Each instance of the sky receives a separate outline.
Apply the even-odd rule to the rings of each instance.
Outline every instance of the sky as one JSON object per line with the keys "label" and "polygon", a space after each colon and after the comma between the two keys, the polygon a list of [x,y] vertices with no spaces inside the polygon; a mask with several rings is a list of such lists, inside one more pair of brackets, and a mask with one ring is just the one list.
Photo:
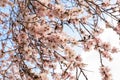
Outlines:
{"label": "sky", "polygon": [[[97,52],[93,50],[89,52],[84,52],[81,54],[83,58],[83,61],[88,64],[86,68],[86,69],[92,71],[90,72],[86,72],[89,79],[92,80],[101,80],[101,75],[99,73],[99,68],[100,64],[99,60],[99,56],[98,52]],[[111,62],[107,61],[109,60],[103,59],[104,60],[103,63],[111,69],[112,77],[113,80],[120,80],[120,74],[119,76],[120,72],[120,52],[118,53],[116,53],[112,55],[113,60]],[[105,42],[110,42],[112,46],[117,46],[119,49],[120,43],[119,36],[117,35],[115,31],[113,31],[110,27],[109,29],[105,29],[103,33],[98,36]],[[113,21],[114,26],[118,25],[117,24],[117,22],[115,21]],[[108,17],[108,20],[110,20],[112,19]],[[101,24],[103,25],[100,25],[104,27],[105,25]],[[86,79],[81,79],[84,80]]]}
{"label": "sky", "polygon": [[[84,53],[83,51],[82,55],[84,62],[88,64],[86,68],[87,70],[91,70],[94,72],[87,72],[88,76],[91,80],[101,80],[101,77],[98,70],[100,65],[99,59],[99,55],[98,52],[97,52],[93,50],[93,51],[88,52]],[[120,75],[119,77],[120,71],[120,53],[114,53],[116,54],[112,55],[113,59],[114,60],[110,62],[104,59],[103,63],[111,69],[111,72],[113,76],[113,80],[120,80]],[[119,42],[118,39],[119,41],[118,37],[119,38],[116,34],[115,32],[114,32],[110,29],[106,30],[105,31],[102,35],[101,33],[101,35],[103,39],[103,41],[109,41],[109,42],[113,44],[111,45],[119,46]]]}
{"label": "sky", "polygon": [[[80,50],[81,49],[76,48],[77,53],[81,53],[82,59],[83,57],[83,62],[87,63],[88,64],[86,68],[84,69],[89,70],[85,72],[89,80],[101,80],[101,74],[99,72],[100,63],[99,58],[99,54],[98,52],[93,50],[89,52],[85,52]],[[104,65],[109,67],[111,70],[112,71],[110,71],[112,75],[112,79],[115,80],[120,80],[120,74],[119,76],[120,72],[120,52],[118,53],[116,53],[112,55],[113,60],[110,62],[108,60],[104,59],[103,58],[104,62],[103,60]],[[115,31],[112,31],[114,30],[110,28],[106,29],[105,28],[105,24],[101,22],[100,25],[100,27],[101,25],[103,29],[105,29],[103,33],[98,36],[102,39],[103,42],[108,42],[113,46],[117,46],[119,49],[120,45],[120,42],[119,37]],[[67,28],[64,28],[65,32],[66,30],[68,34],[73,36],[73,37],[77,38],[80,36],[76,33],[72,32],[73,31]],[[107,19],[112,25],[117,26],[117,21],[112,20],[110,17],[106,16]],[[85,80],[85,78],[84,77],[80,77],[80,79],[78,80]],[[115,3],[117,1],[115,0],[111,0],[111,3]],[[116,14],[118,14],[117,12]]]}

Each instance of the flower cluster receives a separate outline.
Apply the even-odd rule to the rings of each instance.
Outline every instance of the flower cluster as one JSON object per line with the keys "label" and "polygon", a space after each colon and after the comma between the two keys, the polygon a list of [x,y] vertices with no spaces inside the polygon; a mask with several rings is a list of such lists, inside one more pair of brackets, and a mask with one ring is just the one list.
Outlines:
{"label": "flower cluster", "polygon": [[118,35],[119,33],[120,35],[120,22],[118,22],[118,24],[114,29]]}
{"label": "flower cluster", "polygon": [[12,5],[11,1],[7,0],[1,0],[0,5],[0,7],[6,7],[8,5],[12,6]]}
{"label": "flower cluster", "polygon": [[[9,7],[8,7],[10,11],[6,12],[2,10],[0,10],[0,40],[1,44],[0,51],[0,79],[7,80],[7,79],[14,80],[49,80],[48,76],[52,78],[50,79],[57,80],[67,80],[65,79],[74,80],[79,80],[79,79],[81,72],[86,79],[87,80],[87,77],[85,73],[84,74],[85,67],[87,63],[84,63],[82,59],[82,53],[77,51],[83,50],[83,52],[86,51],[95,50],[99,52],[100,56],[100,62],[102,67],[100,69],[101,75],[102,73],[103,80],[111,80],[111,75],[108,68],[103,66],[103,57],[112,60],[112,58],[111,53],[115,53],[119,52],[119,50],[116,46],[112,47],[110,43],[106,42],[104,42],[100,39],[98,35],[102,33],[104,28],[100,25],[101,23],[100,19],[101,20],[106,23],[106,30],[107,26],[112,26],[109,22],[104,16],[109,15],[114,19],[118,19],[118,15],[114,14],[119,9],[115,9],[119,6],[119,0],[117,1],[115,5],[111,4],[109,0],[105,1],[85,0],[1,0],[0,5],[0,9],[2,8],[6,8],[7,10],[6,6],[9,5]],[[117,34],[120,34],[120,26],[119,21],[117,27],[113,28],[114,27],[107,27],[115,30]],[[80,36],[75,36],[78,35]]]}
{"label": "flower cluster", "polygon": [[107,67],[103,66],[100,68],[100,72],[102,76],[102,80],[112,80],[110,72],[110,69]]}

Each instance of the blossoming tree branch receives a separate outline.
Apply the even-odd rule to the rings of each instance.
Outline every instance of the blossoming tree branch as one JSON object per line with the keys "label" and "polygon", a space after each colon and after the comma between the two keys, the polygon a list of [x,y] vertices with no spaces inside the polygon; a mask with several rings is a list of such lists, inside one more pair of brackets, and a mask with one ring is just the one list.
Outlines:
{"label": "blossoming tree branch", "polygon": [[[99,35],[106,29],[112,28],[116,35],[120,35],[120,0],[115,0],[115,4],[110,2],[114,0],[0,0],[0,79],[3,80],[80,80],[81,74],[85,80],[89,79],[86,72],[87,70],[87,63],[84,63],[81,52],[76,52],[74,46],[78,47],[77,49],[89,52],[89,51],[94,50],[98,51],[99,55],[100,64],[98,69],[101,75],[101,80],[112,80],[112,74],[108,65],[108,68],[104,63],[104,59],[111,61],[113,53],[119,53],[119,48],[115,46],[111,46],[111,44],[107,42],[102,41]],[[113,20],[118,22],[117,26],[115,26],[109,22],[106,16],[110,17]],[[69,30],[74,34],[79,34],[79,37],[75,38],[74,36],[68,34]],[[100,25],[102,20],[105,24],[105,28]]]}

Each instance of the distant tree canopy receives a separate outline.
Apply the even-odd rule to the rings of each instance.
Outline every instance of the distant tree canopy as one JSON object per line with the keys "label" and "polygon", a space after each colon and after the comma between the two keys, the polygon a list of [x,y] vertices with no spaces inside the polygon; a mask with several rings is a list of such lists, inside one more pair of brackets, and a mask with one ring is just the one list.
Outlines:
{"label": "distant tree canopy", "polygon": [[[111,44],[103,41],[97,36],[100,34],[106,29],[110,28],[114,30],[117,34],[115,35],[120,35],[120,1],[108,0],[0,0],[0,79],[3,80],[67,80],[65,79],[72,80],[79,80],[80,75],[84,76],[86,80],[88,80],[87,74],[85,74],[85,68],[88,64],[83,62],[81,54],[76,52],[74,46],[75,46],[84,51],[98,50],[100,57],[99,55],[100,63],[100,72],[103,80],[112,80],[111,76],[110,69],[103,64],[103,58],[107,58],[110,62],[112,59],[111,54],[119,52],[119,49],[115,46],[111,46]],[[110,23],[107,17],[109,17],[113,20],[118,22],[117,27]],[[102,22],[106,27],[100,26]],[[75,38],[74,34],[75,35],[79,35],[79,37]]]}

